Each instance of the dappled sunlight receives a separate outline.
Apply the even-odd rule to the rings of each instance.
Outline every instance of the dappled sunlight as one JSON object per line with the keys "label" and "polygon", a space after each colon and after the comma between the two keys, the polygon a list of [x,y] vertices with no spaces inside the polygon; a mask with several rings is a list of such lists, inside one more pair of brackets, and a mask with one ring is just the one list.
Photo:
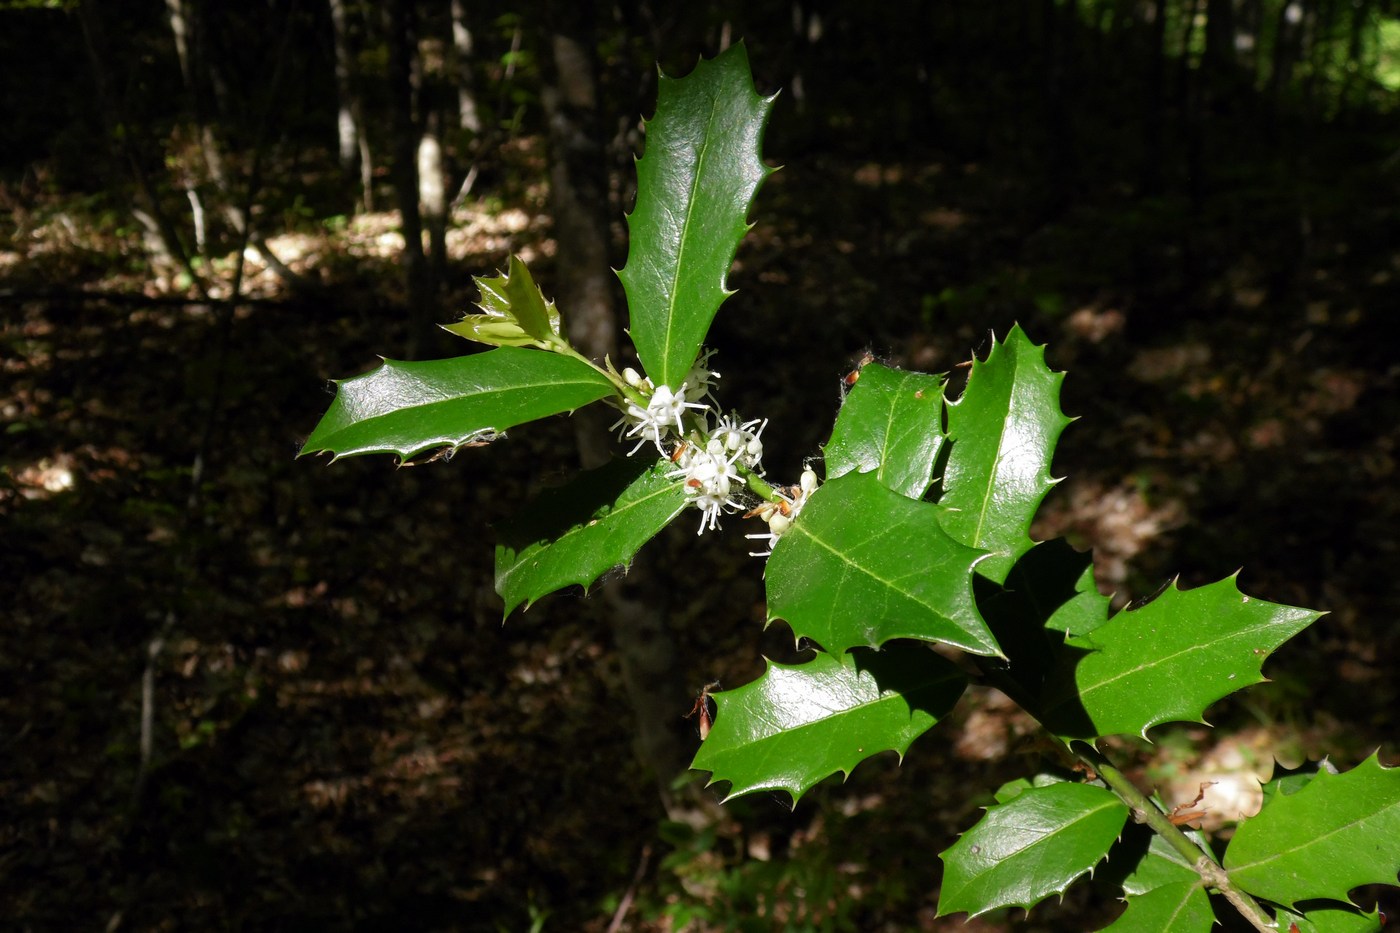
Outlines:
{"label": "dappled sunlight", "polygon": [[[904,756],[881,754],[791,803],[785,794],[757,794],[720,807],[724,785],[674,790],[680,816],[668,812],[637,750],[637,712],[615,638],[613,594],[655,609],[674,648],[653,703],[687,762],[701,742],[686,712],[705,683],[733,689],[807,652],[784,624],[770,625],[764,578],[737,526],[698,547],[692,526],[660,533],[636,565],[503,618],[491,549],[512,506],[530,498],[576,455],[573,418],[407,471],[385,461],[295,459],[339,377],[409,344],[403,232],[388,170],[392,125],[376,96],[368,190],[336,161],[330,47],[289,65],[306,84],[272,111],[261,153],[247,112],[205,117],[232,170],[222,191],[205,168],[181,95],[146,95],[147,66],[179,75],[170,37],[154,18],[121,41],[139,40],[133,115],[41,121],[13,157],[25,190],[0,177],[0,683],[0,796],[17,804],[0,837],[22,923],[113,928],[385,926],[427,905],[434,930],[544,927],[603,933],[624,892],[639,895],[621,930],[724,930],[756,918],[778,928],[1027,931],[1104,925],[1088,884],[1033,911],[938,919],[939,851],[970,825],[1000,782],[1057,762],[1033,720],[1000,691],[980,685]],[[765,144],[778,171],[761,188],[712,335],[726,401],[767,419],[775,476],[821,460],[834,415],[860,358],[950,374],[1017,322],[1063,371],[1069,425],[1054,458],[1055,486],[1030,533],[1093,548],[1095,582],[1121,606],[1180,574],[1184,586],[1245,569],[1246,593],[1332,612],[1268,663],[1266,684],[1207,711],[1220,729],[1175,725],[1118,746],[1144,784],[1215,829],[1253,811],[1273,758],[1357,760],[1393,736],[1397,698],[1394,559],[1400,548],[1398,373],[1383,328],[1400,286],[1392,127],[1331,126],[1248,94],[1216,96],[1170,48],[1155,150],[1136,46],[1097,42],[1154,5],[1129,3],[1088,30],[1060,22],[1060,82],[1044,82],[1041,20],[927,5],[942,33],[847,7],[820,48],[785,47],[785,35],[750,32],[752,49],[771,48],[764,93],[805,65],[807,110],[774,123]],[[438,321],[451,317],[510,253],[536,263],[548,298],[567,274],[550,201],[542,45],[504,19],[479,31],[484,129],[450,139],[453,174],[475,173],[449,219]],[[647,141],[634,96],[654,92],[653,52],[631,23],[605,22],[604,86],[610,263],[626,256],[633,156]],[[200,282],[130,213],[150,199],[108,149],[130,138]],[[248,210],[285,276],[218,211],[240,200],[256,154],[264,176]],[[225,90],[236,104],[253,78],[264,21],[231,14],[246,30],[225,38],[252,57]],[[359,66],[384,66],[384,22],[363,19]],[[1172,42],[1203,41],[1173,2]],[[676,25],[690,60],[709,40]],[[1051,2],[1037,16],[1109,10]],[[288,34],[327,24],[303,9]]]}
{"label": "dappled sunlight", "polygon": [[[69,455],[61,454],[52,459],[46,458],[34,463],[16,469],[11,467],[14,482],[20,495],[27,499],[41,499],[56,494],[71,491],[76,483],[73,467],[73,458]],[[5,494],[0,490],[0,499]]]}
{"label": "dappled sunlight", "polygon": [[994,687],[970,686],[964,697],[962,708],[968,710],[953,739],[953,749],[959,757],[968,761],[989,762],[1002,760],[1014,752],[1020,751],[1027,738],[1037,732],[1038,727],[1034,720],[1012,700]]}
{"label": "dappled sunlight", "polygon": [[1106,484],[1102,479],[1077,475],[1066,489],[1051,496],[1033,524],[1032,535],[1037,541],[1064,535],[1075,547],[1093,547],[1095,578],[1102,592],[1121,594],[1129,576],[1129,567],[1134,558],[1157,542],[1162,534],[1180,526],[1187,514],[1182,501],[1156,497],[1151,502],[1141,489],[1130,483]]}

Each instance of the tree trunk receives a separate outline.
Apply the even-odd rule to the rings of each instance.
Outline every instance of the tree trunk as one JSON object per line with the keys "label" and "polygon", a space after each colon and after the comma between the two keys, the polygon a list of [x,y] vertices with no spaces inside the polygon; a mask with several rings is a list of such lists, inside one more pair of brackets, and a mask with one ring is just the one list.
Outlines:
{"label": "tree trunk", "polygon": [[1148,197],[1159,193],[1161,181],[1163,125],[1164,121],[1163,102],[1166,78],[1166,30],[1167,0],[1154,0],[1151,21],[1148,25],[1148,65],[1144,80],[1146,96],[1145,103],[1144,135],[1140,181],[1141,192]]}
{"label": "tree trunk", "polygon": [[126,117],[125,108],[112,90],[110,61],[105,32],[96,0],[83,0],[78,7],[79,21],[100,107],[110,138],[114,139],[121,156],[127,163],[138,191],[142,207],[133,207],[132,212],[144,226],[161,256],[184,271],[202,295],[205,291],[203,283],[193,266],[173,221],[163,208],[152,179],[146,169],[137,134],[140,128]]}
{"label": "tree trunk", "polygon": [[387,7],[388,72],[392,135],[391,175],[401,218],[401,227],[405,243],[402,258],[409,309],[409,330],[405,352],[408,358],[416,358],[430,334],[431,325],[436,316],[428,264],[423,248],[418,165],[419,128],[414,115],[415,90],[413,76],[413,64],[416,53],[412,0],[390,0]]}
{"label": "tree trunk", "polygon": [[372,159],[364,128],[363,109],[354,76],[353,55],[350,41],[347,14],[344,0],[328,0],[333,35],[335,84],[337,92],[337,129],[339,162],[347,184],[360,186],[360,200],[366,211],[372,210]]}
{"label": "tree trunk", "polygon": [[436,109],[427,114],[426,129],[419,141],[417,151],[417,164],[420,206],[429,241],[429,268],[428,279],[435,296],[446,276],[447,258],[446,240],[449,206],[447,193],[449,172],[446,157],[446,146],[442,132],[443,114]]}
{"label": "tree trunk", "polygon": [[[560,20],[548,41],[553,73],[544,94],[551,146],[551,199],[557,246],[557,301],[575,347],[594,359],[616,355],[618,328],[614,297],[616,281],[610,269],[606,163],[599,123],[591,30],[591,6],[582,4]],[[614,585],[601,590],[637,728],[637,751],[644,764],[652,771],[665,808],[675,815],[670,783],[684,768],[687,760],[676,727],[681,706],[688,693],[679,680],[674,640],[654,598],[629,598],[623,585]],[[610,457],[605,418],[595,409],[585,409],[574,415],[581,458],[585,467],[598,466]],[[649,586],[644,553],[635,561],[627,584]]]}
{"label": "tree trunk", "polygon": [[482,125],[477,100],[476,88],[471,65],[473,53],[473,38],[467,22],[465,0],[451,0],[452,44],[452,69],[458,96],[458,127],[474,135],[481,133]]}

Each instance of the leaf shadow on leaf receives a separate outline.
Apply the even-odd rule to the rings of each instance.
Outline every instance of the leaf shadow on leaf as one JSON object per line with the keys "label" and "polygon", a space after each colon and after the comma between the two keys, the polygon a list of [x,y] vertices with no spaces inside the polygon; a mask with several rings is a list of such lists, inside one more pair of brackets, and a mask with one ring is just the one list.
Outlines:
{"label": "leaf shadow on leaf", "polygon": [[[941,500],[945,492],[944,483],[944,477],[948,461],[955,441],[945,436],[945,440],[940,446],[933,464],[931,481],[923,496],[923,500],[935,504]],[[943,413],[941,429],[946,435],[947,429],[947,413],[945,405]]]}
{"label": "leaf shadow on leaf", "polygon": [[1302,933],[1318,933],[1323,930],[1329,933],[1380,933],[1390,911],[1377,901],[1382,892],[1377,891],[1377,897],[1361,897],[1357,899],[1360,903],[1368,903],[1373,906],[1368,910],[1354,905],[1326,899],[1312,899],[1300,900],[1291,907],[1270,905],[1281,930],[1298,930]]}
{"label": "leaf shadow on leaf", "polygon": [[869,674],[875,681],[881,694],[897,693],[907,702],[911,713],[922,711],[941,721],[955,706],[966,686],[966,676],[953,664],[933,650],[928,643],[915,640],[897,639],[888,642],[879,649],[859,647],[851,649],[848,653],[858,671]]}
{"label": "leaf shadow on leaf", "polygon": [[655,464],[654,458],[629,458],[614,460],[602,467],[582,472],[565,484],[544,491],[511,519],[495,527],[500,546],[518,553],[533,545],[556,540],[570,529],[602,517],[614,501]]}
{"label": "leaf shadow on leaf", "polygon": [[1095,887],[1115,892],[1123,889],[1125,883],[1133,873],[1137,871],[1147,856],[1155,833],[1146,825],[1130,821],[1111,849],[1105,861],[1096,868],[1093,877]]}
{"label": "leaf shadow on leaf", "polygon": [[1008,657],[1006,663],[984,658],[978,661],[990,681],[1056,734],[1087,734],[1093,730],[1089,715],[1074,696],[1054,705],[1054,724],[1045,721],[1045,690],[1053,672],[1073,669],[1089,650],[1065,645],[1066,635],[1086,631],[1107,618],[1108,600],[1084,591],[1083,582],[1091,577],[1092,554],[1076,552],[1063,538],[1036,544],[1015,563],[1003,585],[974,573],[974,597],[985,621]]}
{"label": "leaf shadow on leaf", "polygon": [[[1130,821],[1110,850],[1107,859],[1096,868],[1093,879],[1094,886],[1109,896],[1140,895],[1162,885],[1183,881],[1200,880],[1195,870],[1173,849],[1146,824]],[[1187,836],[1200,843],[1199,832],[1187,830]]]}

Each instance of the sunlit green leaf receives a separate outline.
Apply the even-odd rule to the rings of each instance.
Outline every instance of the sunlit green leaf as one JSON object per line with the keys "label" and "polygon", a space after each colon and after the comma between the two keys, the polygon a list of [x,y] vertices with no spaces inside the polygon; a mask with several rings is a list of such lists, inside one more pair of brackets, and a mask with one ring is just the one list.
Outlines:
{"label": "sunlit green leaf", "polygon": [[1185,592],[1174,583],[1145,606],[1121,613],[1086,634],[1069,638],[1046,684],[1042,721],[1064,739],[1089,739],[1118,734],[1143,734],[1155,724],[1172,721],[1203,722],[1205,707],[1229,694],[1264,680],[1260,667],[1269,654],[1320,616],[1318,612],[1276,604],[1242,595],[1232,577]]}
{"label": "sunlit green leaf", "polygon": [[1400,858],[1400,768],[1383,768],[1375,754],[1352,770],[1336,774],[1321,769],[1311,781],[1292,794],[1275,794],[1257,816],[1239,825],[1225,853],[1224,865],[1232,880],[1254,895],[1289,906],[1315,897],[1347,902],[1349,890],[1363,884],[1395,884]]}
{"label": "sunlit green leaf", "polygon": [[1060,433],[1069,421],[1058,406],[1063,373],[1052,372],[1045,364],[1043,347],[1034,346],[1019,327],[1013,327],[1004,342],[995,343],[985,360],[974,360],[965,391],[948,409],[950,452],[943,476],[943,493],[940,503],[955,511],[947,523],[948,532],[967,545],[992,552],[978,569],[986,577],[1000,584],[1019,556],[1031,547],[1028,530],[1040,503],[1054,482],[1050,473],[1051,458]]}
{"label": "sunlit green leaf", "polygon": [[1102,859],[1126,822],[1129,808],[1108,790],[1091,785],[1062,782],[1024,790],[1007,803],[990,807],[977,824],[940,856],[946,864],[937,914],[967,912],[971,917],[999,907],[1019,906],[1028,908],[1052,894],[1060,893]]}
{"label": "sunlit green leaf", "polygon": [[575,409],[616,391],[606,376],[577,359],[535,350],[503,348],[453,359],[417,362],[385,361],[377,370],[338,382],[337,396],[302,448],[301,453],[331,452],[335,457],[375,453],[394,453],[405,459],[438,447],[451,448],[490,438],[519,424]]}
{"label": "sunlit green leaf", "polygon": [[771,172],[760,159],[761,136],[772,106],[772,98],[761,98],[754,89],[744,45],[736,44],[710,61],[701,61],[687,78],[675,79],[660,75],[656,115],[646,123],[645,153],[637,165],[637,202],[628,219],[630,240],[627,264],[619,274],[626,292],[630,318],[630,333],[645,371],[655,384],[676,387],[685,379],[721,303],[728,297],[727,276],[741,240],[749,228],[747,213],[760,183]]}
{"label": "sunlit green leaf", "polygon": [[944,533],[939,521],[946,512],[938,506],[910,499],[886,487],[874,473],[849,473],[823,484],[810,498],[799,516],[774,549],[766,570],[770,618],[784,618],[797,636],[810,638],[834,654],[855,646],[876,647],[895,637],[946,642],[978,655],[999,655],[1000,649],[977,610],[973,597],[971,569],[982,553],[959,543]]}
{"label": "sunlit green leaf", "polygon": [[714,694],[718,710],[712,727],[691,767],[712,772],[712,781],[730,782],[729,797],[760,791],[786,791],[795,801],[812,786],[836,771],[847,776],[860,760],[891,749],[902,756],[912,741],[951,711],[967,682],[959,668],[918,642],[896,642],[879,651],[858,650],[838,656],[820,652],[804,664],[788,665],[769,662],[767,672],[756,681],[734,690]]}
{"label": "sunlit green leaf", "polygon": [[544,493],[500,529],[501,542],[496,549],[496,590],[504,598],[506,615],[523,602],[528,605],[543,595],[575,584],[587,587],[607,571],[627,564],[639,549],[674,518],[687,504],[683,485],[667,476],[671,463],[634,458],[614,461],[598,469],[584,472],[566,485]]}
{"label": "sunlit green leaf", "polygon": [[943,377],[895,370],[873,363],[860,370],[860,378],[845,399],[823,456],[828,479],[853,471],[874,472],[885,486],[909,498],[920,499],[930,486],[934,464],[944,439],[942,431]]}
{"label": "sunlit green leaf", "polygon": [[1129,896],[1127,909],[1119,919],[1105,930],[1117,933],[1209,933],[1217,922],[1209,899],[1198,878],[1191,881],[1179,881],[1159,886],[1144,894]]}

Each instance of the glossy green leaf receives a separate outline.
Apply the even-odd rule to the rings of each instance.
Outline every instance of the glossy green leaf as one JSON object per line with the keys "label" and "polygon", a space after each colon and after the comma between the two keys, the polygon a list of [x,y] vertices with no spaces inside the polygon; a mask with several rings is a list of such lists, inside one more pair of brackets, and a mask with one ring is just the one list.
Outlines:
{"label": "glossy green leaf", "polygon": [[560,314],[552,303],[547,302],[522,261],[512,254],[507,274],[490,277],[473,277],[481,295],[479,306],[484,313],[465,316],[462,321],[444,326],[444,330],[469,339],[496,346],[531,346],[544,348],[553,343],[562,343]]}
{"label": "glossy green leaf", "polygon": [[1118,920],[1106,929],[1115,933],[1208,933],[1217,922],[1210,901],[1198,878],[1192,881],[1179,881],[1157,887],[1144,894],[1129,897],[1127,909]]}
{"label": "glossy green leaf", "polygon": [[754,89],[744,45],[737,44],[710,61],[701,61],[687,78],[675,79],[660,75],[656,115],[646,123],[645,153],[638,163],[637,205],[628,217],[630,244],[626,266],[619,274],[626,292],[630,318],[630,333],[645,371],[655,384],[676,387],[686,378],[721,303],[728,297],[727,276],[742,238],[749,228],[747,214],[758,187],[770,171],[760,160],[760,143],[773,99],[760,97]]}
{"label": "glossy green leaf", "polygon": [[877,647],[893,637],[945,642],[978,655],[999,655],[1000,649],[978,612],[972,593],[972,567],[983,554],[954,540],[941,528],[942,507],[912,500],[886,487],[874,473],[849,473],[825,483],[812,494],[797,519],[775,547],[765,571],[770,618],[784,618],[797,636],[810,638],[833,654],[855,646]]}
{"label": "glossy green leaf", "polygon": [[1074,880],[1090,870],[1103,858],[1128,819],[1128,807],[1110,792],[1097,786],[1064,782],[1024,790],[1007,803],[990,807],[979,822],[939,857],[946,863],[938,910],[939,916],[963,911],[973,916],[1001,907],[1020,906],[1027,909],[1051,894],[1062,893]]}
{"label": "glossy green leaf", "polygon": [[1303,911],[1278,908],[1275,918],[1281,933],[1324,933],[1379,933],[1385,925],[1378,909],[1365,913],[1356,908],[1339,904],[1320,904]]}
{"label": "glossy green leaf", "polygon": [[1302,900],[1321,898],[1347,902],[1350,889],[1365,884],[1395,884],[1400,860],[1400,768],[1383,768],[1375,754],[1352,770],[1336,774],[1323,770],[1294,794],[1275,794],[1257,816],[1240,824],[1225,853],[1224,866],[1234,882],[1255,895],[1290,907]]}
{"label": "glossy green leaf", "polygon": [[1042,722],[1064,739],[1093,739],[1114,734],[1145,734],[1153,725],[1171,721],[1202,722],[1206,707],[1228,694],[1264,680],[1259,667],[1271,652],[1322,614],[1243,596],[1232,577],[1185,592],[1174,584],[1141,608],[1121,612],[1086,634],[1067,639],[1055,669],[1047,679]]}
{"label": "glossy green leaf", "polygon": [[736,690],[713,694],[718,708],[714,722],[691,767],[712,772],[711,782],[730,782],[729,798],[758,791],[786,791],[795,802],[813,785],[837,771],[846,776],[861,761],[883,751],[894,751],[902,757],[912,741],[944,717],[954,706],[968,682],[960,669],[921,643],[897,641],[878,651],[857,650],[840,656],[820,652],[802,665],[770,663],[761,678]]}
{"label": "glossy green leaf", "polygon": [[828,480],[852,472],[874,472],[885,486],[909,498],[920,499],[931,485],[934,464],[945,438],[942,432],[943,377],[895,370],[876,364],[868,364],[860,370],[860,379],[847,395],[823,454]]}
{"label": "glossy green leaf", "polygon": [[978,572],[1000,584],[1019,556],[1033,545],[1027,533],[1041,501],[1055,481],[1050,474],[1051,459],[1061,430],[1071,421],[1060,411],[1059,396],[1064,374],[1052,372],[1045,364],[1043,347],[1034,346],[1017,325],[1002,343],[995,343],[985,360],[974,360],[968,382],[960,398],[948,406],[950,451],[944,472],[942,504],[956,511],[947,524],[948,532],[967,545],[992,552]]}
{"label": "glossy green leaf", "polygon": [[683,485],[665,475],[671,468],[669,461],[647,461],[642,458],[626,458],[583,473],[564,486],[545,492],[502,528],[496,552],[496,590],[503,598],[507,615],[523,602],[527,606],[545,594],[576,584],[586,588],[610,569],[626,565],[641,547],[680,513],[687,503]]}
{"label": "glossy green leaf", "polygon": [[607,377],[579,360],[551,353],[515,348],[503,348],[467,356],[434,361],[406,362],[388,360],[367,374],[338,382],[337,396],[302,448],[301,454],[330,452],[337,457],[374,453],[395,453],[405,460],[433,448],[452,448],[492,438],[507,429],[529,421],[573,410],[615,392]]}

